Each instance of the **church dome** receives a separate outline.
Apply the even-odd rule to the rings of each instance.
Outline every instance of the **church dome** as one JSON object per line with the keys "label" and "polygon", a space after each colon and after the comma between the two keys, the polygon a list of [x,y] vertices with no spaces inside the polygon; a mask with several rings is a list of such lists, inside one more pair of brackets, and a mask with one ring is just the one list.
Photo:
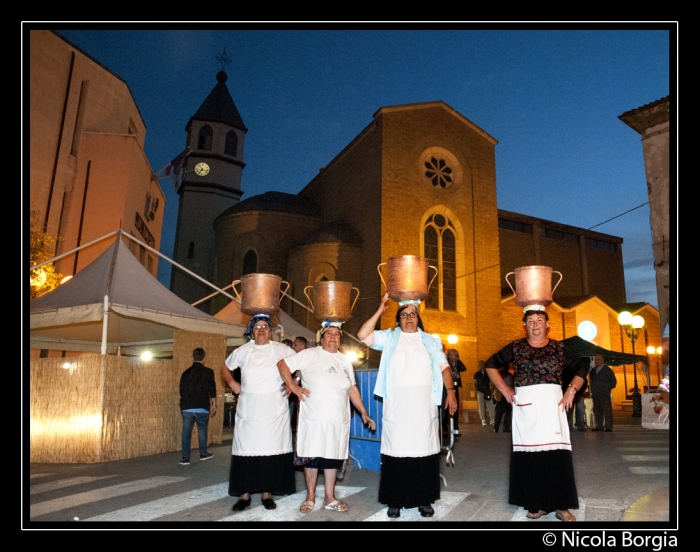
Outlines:
{"label": "church dome", "polygon": [[320,211],[317,205],[312,201],[307,198],[295,194],[291,194],[280,192],[270,191],[262,194],[250,197],[230,207],[221,213],[217,218],[218,219],[225,217],[232,214],[250,211],[275,211],[283,213],[290,213],[316,217],[320,217]]}

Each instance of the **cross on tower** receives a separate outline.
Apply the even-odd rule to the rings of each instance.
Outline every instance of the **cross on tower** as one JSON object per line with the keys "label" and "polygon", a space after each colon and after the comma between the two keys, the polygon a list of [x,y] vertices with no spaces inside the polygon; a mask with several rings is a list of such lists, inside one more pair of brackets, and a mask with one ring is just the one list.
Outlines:
{"label": "cross on tower", "polygon": [[225,71],[226,70],[226,66],[232,63],[232,61],[230,57],[226,54],[226,49],[224,46],[224,49],[223,53],[219,54],[215,57],[216,61],[220,63],[221,65],[221,71]]}

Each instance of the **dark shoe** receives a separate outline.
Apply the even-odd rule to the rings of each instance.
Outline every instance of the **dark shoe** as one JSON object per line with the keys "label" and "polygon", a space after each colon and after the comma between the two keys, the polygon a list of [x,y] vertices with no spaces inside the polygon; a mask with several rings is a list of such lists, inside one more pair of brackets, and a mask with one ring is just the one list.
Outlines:
{"label": "dark shoe", "polygon": [[422,517],[432,517],[434,514],[434,509],[429,505],[425,506],[419,506],[419,511]]}
{"label": "dark shoe", "polygon": [[179,465],[190,465],[190,458],[188,457],[183,457],[179,463],[181,464]]}
{"label": "dark shoe", "polygon": [[608,432],[612,432],[612,429],[606,429],[603,431]]}
{"label": "dark shoe", "polygon": [[262,501],[263,506],[268,510],[272,510],[276,508],[276,504],[272,498],[263,498]]}
{"label": "dark shoe", "polygon": [[504,432],[511,432],[511,430],[509,429],[504,429]]}
{"label": "dark shoe", "polygon": [[248,499],[239,499],[237,503],[233,506],[232,510],[235,511],[242,511],[246,508],[251,505],[251,500],[250,498]]}
{"label": "dark shoe", "polygon": [[400,516],[400,508],[388,508],[387,512],[387,516],[390,518],[399,518]]}
{"label": "dark shoe", "polygon": [[500,429],[496,428],[495,427],[494,432],[498,433],[500,431],[498,430]]}
{"label": "dark shoe", "polygon": [[585,431],[585,428],[581,427],[577,429],[579,430],[577,431]]}
{"label": "dark shoe", "polygon": [[596,427],[592,428],[592,431],[596,432],[601,430],[598,428],[594,428]]}
{"label": "dark shoe", "polygon": [[213,453],[209,452],[208,452],[204,454],[200,454],[200,460],[207,460],[213,457]]}

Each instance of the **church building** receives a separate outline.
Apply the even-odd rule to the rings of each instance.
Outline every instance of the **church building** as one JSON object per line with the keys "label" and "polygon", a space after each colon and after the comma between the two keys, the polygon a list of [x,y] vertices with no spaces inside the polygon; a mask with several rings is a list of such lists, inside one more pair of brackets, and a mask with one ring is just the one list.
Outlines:
{"label": "church building", "polygon": [[[318,280],[346,280],[361,291],[346,330],[352,334],[374,313],[385,290],[380,272],[386,280],[386,260],[403,254],[427,257],[437,273],[421,312],[427,332],[438,334],[446,345],[448,335],[456,335],[461,358],[470,369],[511,340],[522,336],[522,308],[516,306],[506,276],[518,267],[539,264],[550,266],[564,276],[549,308],[553,338],[560,339],[575,335],[582,319],[593,317],[601,330],[596,342],[605,347],[624,346],[616,321],[616,306],[626,304],[621,238],[498,209],[495,155],[497,140],[443,101],[380,107],[367,126],[298,193],[268,192],[239,201],[244,127],[240,117],[200,116],[215,92],[229,97],[220,72],[215,90],[188,124],[189,165],[214,160],[223,171],[200,176],[195,173],[182,186],[176,262],[194,261],[207,265],[198,273],[222,288],[244,275],[255,272],[275,274],[290,284],[289,294],[302,304],[308,304],[305,293]],[[293,301],[284,300],[281,307],[298,322],[314,331],[320,326],[309,311]],[[212,219],[211,241],[192,239],[193,250],[183,243],[184,229]],[[188,185],[193,192],[219,194],[208,210],[201,201],[196,209],[187,203]],[[202,152],[201,127],[212,126],[215,147]],[[225,136],[234,132],[240,144],[235,156],[224,152]],[[200,307],[214,314],[227,303],[225,297],[204,302]],[[381,318],[381,327],[393,326],[395,309],[391,309]],[[659,314],[645,303],[635,311],[651,318]],[[185,298],[199,299],[209,293],[201,291]]]}

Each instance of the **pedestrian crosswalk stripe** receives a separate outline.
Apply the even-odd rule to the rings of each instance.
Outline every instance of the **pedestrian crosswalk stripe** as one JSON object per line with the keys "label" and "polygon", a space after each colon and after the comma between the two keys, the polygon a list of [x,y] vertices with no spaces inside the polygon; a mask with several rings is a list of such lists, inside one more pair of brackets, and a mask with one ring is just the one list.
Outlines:
{"label": "pedestrian crosswalk stripe", "polygon": [[117,476],[115,475],[106,475],[108,476],[81,477],[77,477],[65,479],[34,485],[30,487],[30,495],[40,494],[41,493],[64,488],[89,482],[101,480]]}
{"label": "pedestrian crosswalk stripe", "polygon": [[117,522],[134,521],[149,521],[223,498],[228,497],[228,482],[226,482],[181,493],[92,517],[84,519],[82,521],[113,521]]}
{"label": "pedestrian crosswalk stripe", "polygon": [[[222,519],[219,521],[294,521],[309,515],[312,513],[300,513],[299,508],[306,499],[306,491],[302,491],[276,500],[277,508],[273,510],[265,510],[262,505],[257,506],[235,514]],[[335,491],[336,498],[341,501],[349,496],[363,491],[366,487],[336,486]],[[315,503],[313,512],[323,509],[324,487],[321,485],[316,487],[315,498]],[[342,520],[343,513],[339,513],[339,520]]]}
{"label": "pedestrian crosswalk stripe", "polygon": [[420,515],[418,508],[402,509],[399,518],[387,518],[387,512],[388,508],[384,508],[378,512],[362,521],[389,521],[393,522],[410,521],[424,521],[439,520],[443,518],[468,496],[471,493],[459,492],[449,492],[441,491],[439,500],[432,504],[434,511],[434,516],[425,518]]}
{"label": "pedestrian crosswalk stripe", "polygon": [[648,461],[668,461],[669,459],[668,455],[622,455],[622,459],[627,462]]}
{"label": "pedestrian crosswalk stripe", "polygon": [[128,494],[139,491],[154,488],[159,486],[186,480],[188,478],[180,477],[173,477],[158,476],[150,478],[138,480],[71,495],[30,505],[30,518],[34,518],[49,513],[94,502]]}
{"label": "pedestrian crosswalk stripe", "polygon": [[617,447],[618,450],[622,452],[663,452],[661,451],[669,452],[669,446],[648,446],[644,447],[638,446],[636,447]]}
{"label": "pedestrian crosswalk stripe", "polygon": [[659,439],[651,439],[649,440],[626,440],[616,441],[615,445],[616,447],[632,445],[648,445],[652,446],[661,444]]}
{"label": "pedestrian crosswalk stripe", "polygon": [[629,469],[631,473],[639,475],[656,474],[669,474],[670,470],[668,466],[630,466]]}

